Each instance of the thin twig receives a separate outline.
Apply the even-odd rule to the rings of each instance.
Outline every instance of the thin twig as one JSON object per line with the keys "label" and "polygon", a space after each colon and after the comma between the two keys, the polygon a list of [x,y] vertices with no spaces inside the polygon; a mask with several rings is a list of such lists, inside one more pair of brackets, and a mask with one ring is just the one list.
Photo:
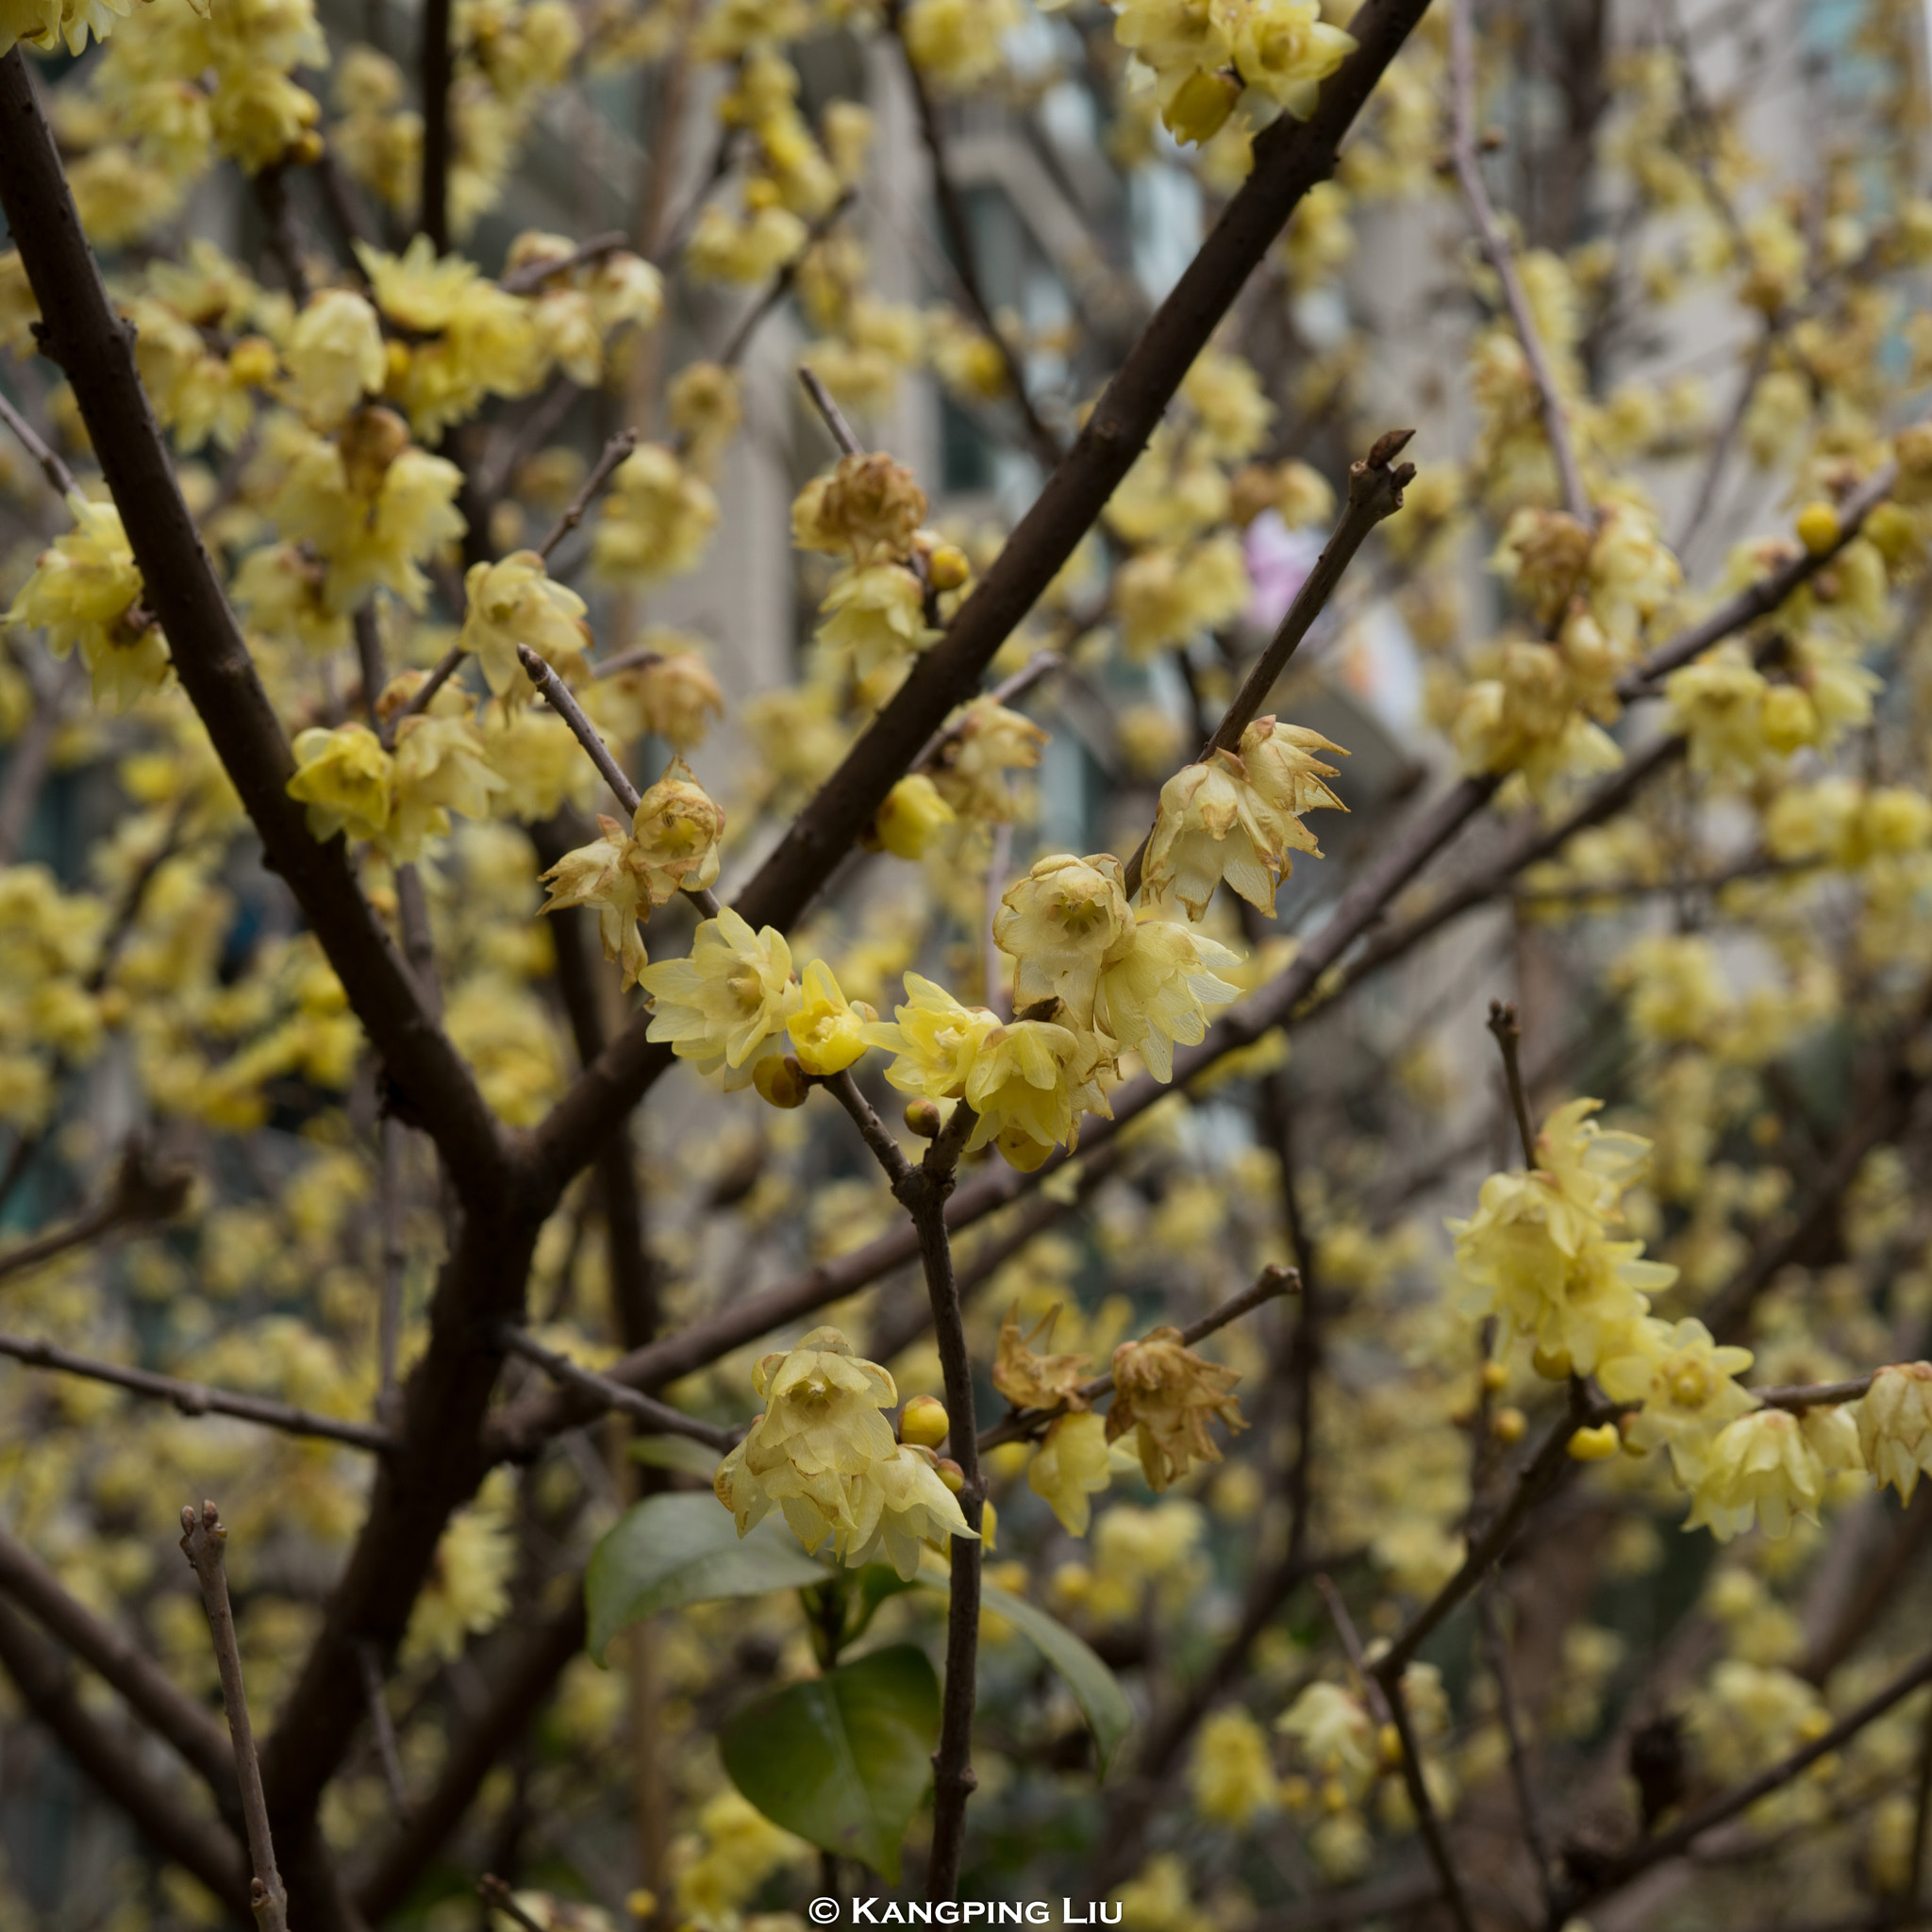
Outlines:
{"label": "thin twig", "polygon": [[1503,1064],[1507,1095],[1526,1167],[1537,1168],[1536,1139],[1520,1063],[1521,1026],[1514,1004],[1491,999],[1486,1024],[1497,1042]]}
{"label": "thin twig", "polygon": [[0,1279],[25,1271],[90,1242],[114,1229],[170,1220],[182,1211],[192,1189],[192,1175],[182,1170],[159,1170],[151,1165],[144,1144],[137,1141],[128,1144],[105,1197],[67,1225],[0,1254]]}
{"label": "thin twig", "polygon": [[356,1645],[377,1755],[397,1819],[401,1821],[408,1813],[407,1792],[395,1728],[386,1699],[383,1668],[379,1651],[374,1643],[364,1641]]}
{"label": "thin twig", "polygon": [[1453,0],[1450,21],[1450,55],[1453,109],[1452,156],[1458,181],[1475,224],[1482,251],[1502,286],[1505,301],[1536,387],[1540,412],[1567,510],[1588,528],[1595,523],[1594,510],[1583,485],[1566,409],[1554,368],[1540,333],[1510,245],[1498,220],[1481,174],[1475,133],[1475,78],[1471,0]]}
{"label": "thin twig", "polygon": [[795,373],[843,456],[856,456],[862,453],[863,446],[823,381],[808,365],[800,362]]}
{"label": "thin twig", "polygon": [[448,192],[454,130],[451,99],[454,78],[454,51],[452,45],[453,0],[426,0],[422,9],[419,58],[422,123],[419,229],[427,235],[438,256],[449,247]]}
{"label": "thin twig", "polygon": [[[1366,458],[1351,465],[1348,495],[1337,525],[1266,647],[1220,722],[1200,751],[1197,761],[1205,761],[1217,750],[1234,751],[1324,606],[1372,528],[1402,507],[1404,490],[1416,474],[1413,463],[1394,461],[1415,432],[1396,429],[1379,437]],[[1124,869],[1124,890],[1130,901],[1139,891],[1149,840],[1144,837]]]}
{"label": "thin twig", "polygon": [[[1180,1331],[1182,1345],[1189,1348],[1274,1300],[1301,1291],[1301,1276],[1296,1269],[1269,1263],[1250,1287]],[[1052,1408],[1018,1411],[983,1434],[978,1443],[982,1453],[1004,1442],[1038,1436],[1052,1420],[1067,1411],[1068,1404],[1063,1403]],[[1114,1391],[1116,1376],[1109,1372],[1080,1384],[1075,1392],[1082,1404],[1088,1407]]]}
{"label": "thin twig", "polygon": [[431,670],[424,682],[395,715],[395,722],[398,726],[403,720],[425,712],[438,693],[460,666],[468,652],[468,648],[459,641],[451,645]]}
{"label": "thin twig", "polygon": [[627,427],[617,432],[608,441],[600,457],[575,495],[538,547],[538,555],[546,560],[567,536],[580,524],[590,506],[619,465],[636,450],[639,439],[636,429]]}
{"label": "thin twig", "polygon": [[1555,1907],[1556,1881],[1548,1840],[1537,1797],[1529,1749],[1509,1662],[1508,1646],[1498,1607],[1500,1585],[1493,1570],[1486,1579],[1477,1598],[1485,1661],[1496,1688],[1497,1708],[1507,1741],[1509,1766],[1524,1833],[1546,1909]]}
{"label": "thin twig", "polygon": [[147,1398],[167,1401],[186,1415],[222,1414],[293,1435],[320,1438],[377,1454],[386,1454],[397,1446],[394,1438],[385,1429],[308,1410],[268,1398],[235,1392],[75,1354],[45,1341],[0,1333],[0,1354],[31,1367],[65,1374],[119,1387]]}
{"label": "thin twig", "polygon": [[557,258],[533,260],[508,271],[498,279],[498,287],[511,294],[528,294],[541,288],[546,281],[628,247],[630,239],[624,230],[610,230],[594,235],[576,244],[567,255]]}
{"label": "thin twig", "polygon": [[[1064,667],[1064,659],[1059,652],[1042,648],[1019,670],[983,695],[995,706],[1010,706],[1043,679]],[[963,708],[959,717],[937,730],[916,755],[909,769],[918,773],[936,769],[949,747],[962,738],[971,710]]]}
{"label": "thin twig", "polygon": [[1370,1666],[1343,1599],[1328,1576],[1318,1573],[1312,1582],[1323,1598],[1352,1667],[1380,1722],[1394,1724],[1401,1747],[1403,1777],[1425,1848],[1441,1882],[1443,1899],[1459,1932],[1474,1932],[1474,1922],[1441,1824],[1426,1785],[1420,1750],[1407,1706],[1400,1672],[1386,1674]]}
{"label": "thin twig", "polygon": [[476,1885],[477,1895],[487,1907],[503,1913],[525,1932],[548,1932],[546,1928],[518,1903],[508,1884],[494,1874],[484,1874]]}
{"label": "thin twig", "polygon": [[260,1932],[287,1932],[287,1897],[276,1865],[259,1765],[250,1724],[224,1561],[226,1534],[213,1502],[205,1500],[198,1514],[192,1506],[183,1506],[181,1546],[197,1576],[209,1623],[231,1738],[253,1877],[250,1904]]}
{"label": "thin twig", "polygon": [[842,192],[834,205],[813,223],[797,255],[780,268],[763,292],[743,314],[716,359],[724,368],[734,369],[744,355],[759,325],[791,291],[805,258],[842,215],[853,199],[852,190]]}
{"label": "thin twig", "polygon": [[514,1325],[506,1324],[497,1331],[504,1348],[536,1364],[557,1382],[595,1393],[607,1407],[640,1420],[651,1433],[678,1435],[696,1441],[724,1454],[735,1447],[742,1432],[703,1422],[613,1381],[539,1343],[533,1337]]}
{"label": "thin twig", "polygon": [[38,433],[4,393],[0,391],[0,421],[23,445],[42,472],[50,486],[63,501],[77,489],[75,478],[61,458]]}
{"label": "thin twig", "polygon": [[859,1090],[848,1068],[822,1082],[852,1118],[867,1146],[895,1189],[913,1173],[912,1163],[892,1138],[876,1112]]}

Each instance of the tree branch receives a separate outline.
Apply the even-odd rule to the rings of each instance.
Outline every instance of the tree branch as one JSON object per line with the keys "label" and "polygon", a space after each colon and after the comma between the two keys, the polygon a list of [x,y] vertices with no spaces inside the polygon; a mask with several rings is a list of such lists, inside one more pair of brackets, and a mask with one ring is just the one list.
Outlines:
{"label": "tree branch", "polygon": [[418,227],[428,236],[437,254],[447,252],[450,241],[448,200],[453,135],[450,96],[454,78],[454,52],[451,42],[453,0],[425,0],[422,11],[419,68],[423,123]]}
{"label": "tree branch", "polygon": [[0,1279],[32,1269],[117,1229],[171,1220],[182,1211],[192,1187],[192,1176],[184,1170],[160,1170],[151,1166],[145,1144],[137,1139],[129,1142],[116,1170],[115,1178],[102,1200],[66,1225],[0,1254]]}
{"label": "tree branch", "polygon": [[735,1446],[743,1431],[705,1423],[582,1366],[561,1353],[545,1348],[525,1331],[508,1324],[498,1331],[504,1346],[509,1352],[538,1365],[557,1382],[596,1396],[604,1407],[629,1415],[642,1424],[646,1433],[681,1435],[724,1454]]}
{"label": "tree branch", "polygon": [[42,472],[52,489],[63,502],[77,487],[75,479],[62,458],[39,434],[4,393],[0,393],[0,421],[21,443]]}

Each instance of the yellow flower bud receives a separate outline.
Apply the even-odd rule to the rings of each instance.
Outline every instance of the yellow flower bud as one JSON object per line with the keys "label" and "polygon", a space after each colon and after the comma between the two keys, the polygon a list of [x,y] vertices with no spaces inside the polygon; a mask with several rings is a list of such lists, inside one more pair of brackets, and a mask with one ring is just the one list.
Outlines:
{"label": "yellow flower bud", "polygon": [[399,339],[391,338],[385,343],[384,351],[386,367],[385,392],[392,395],[400,392],[408,380],[411,364],[411,353],[408,344]]}
{"label": "yellow flower bud", "polygon": [[971,575],[971,564],[964,552],[955,544],[940,544],[932,551],[927,560],[927,576],[932,589],[944,592],[960,588]]}
{"label": "yellow flower bud", "polygon": [[1780,684],[1767,690],[1760,708],[1759,728],[1765,743],[1774,752],[1784,756],[1817,741],[1821,722],[1808,695],[1795,685]]}
{"label": "yellow flower bud", "polygon": [[1492,1359],[1484,1363],[1481,1372],[1482,1386],[1491,1393],[1499,1392],[1507,1383],[1507,1372],[1503,1364]]}
{"label": "yellow flower bud", "polygon": [[937,1458],[936,1469],[941,1482],[951,1491],[957,1495],[964,1489],[964,1477],[963,1471],[958,1462],[948,1457]]}
{"label": "yellow flower bud", "polygon": [[898,780],[877,811],[874,826],[880,845],[895,856],[911,861],[924,858],[943,827],[957,822],[957,814],[940,792],[933,779],[921,772]]}
{"label": "yellow flower bud", "polygon": [[943,1125],[943,1117],[935,1102],[927,1099],[915,1099],[908,1104],[904,1111],[905,1124],[911,1132],[923,1139],[930,1140],[936,1137]]}
{"label": "yellow flower bud", "polygon": [[950,1424],[946,1409],[940,1400],[927,1394],[911,1398],[905,1406],[900,1419],[899,1439],[903,1443],[935,1449],[946,1439]]}
{"label": "yellow flower bud", "polygon": [[1572,1360],[1567,1350],[1547,1348],[1539,1346],[1532,1356],[1532,1366],[1538,1374],[1546,1379],[1557,1381],[1567,1380],[1574,1372]]}
{"label": "yellow flower bud", "polygon": [[1242,91],[1240,80],[1227,73],[1196,70],[1174,92],[1162,111],[1162,120],[1178,142],[1200,143],[1211,139],[1225,125]]}
{"label": "yellow flower bud", "polygon": [[1379,1725],[1376,1735],[1376,1745],[1378,1757],[1385,1768],[1391,1770],[1399,1769],[1405,1757],[1399,1728],[1391,1722]]}
{"label": "yellow flower bud", "polygon": [[1796,533],[1807,551],[1814,556],[1825,555],[1839,543],[1841,533],[1840,518],[1834,507],[1821,500],[1813,500],[1800,511],[1796,520]]}
{"label": "yellow flower bud", "polygon": [[274,345],[265,338],[258,335],[247,335],[238,341],[228,356],[229,371],[235,381],[247,387],[261,387],[274,379],[278,368],[278,359]]}
{"label": "yellow flower bud", "polygon": [[1506,1407],[1496,1411],[1491,1419],[1491,1429],[1495,1440],[1507,1445],[1511,1445],[1523,1440],[1527,1428],[1526,1419],[1520,1408]]}
{"label": "yellow flower bud", "polygon": [[804,1105],[808,1095],[809,1087],[803,1069],[793,1056],[768,1055],[758,1062],[753,1072],[753,1085],[761,1097],[775,1108],[788,1110]]}
{"label": "yellow flower bud", "polygon": [[1577,1428],[1572,1435],[1567,1445],[1568,1453],[1574,1460],[1587,1461],[1605,1459],[1618,1454],[1622,1445],[1621,1434],[1615,1423],[1611,1422],[1593,1427]]}

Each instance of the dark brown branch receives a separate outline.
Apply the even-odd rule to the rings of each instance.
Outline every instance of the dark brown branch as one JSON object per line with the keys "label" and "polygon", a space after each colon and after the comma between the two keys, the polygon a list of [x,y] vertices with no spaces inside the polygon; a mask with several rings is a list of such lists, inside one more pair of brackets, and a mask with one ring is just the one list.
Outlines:
{"label": "dark brown branch", "polygon": [[230,1743],[204,1707],[174,1683],[141,1646],[107,1624],[65,1590],[57,1577],[22,1545],[0,1533],[0,1591],[44,1627],[58,1642],[117,1691],[144,1724],[172,1746],[219,1797],[234,1790],[234,1766]]}
{"label": "dark brown branch", "polygon": [[451,95],[454,79],[454,49],[451,42],[453,0],[425,0],[422,10],[419,70],[423,123],[418,227],[428,236],[438,255],[447,252],[450,242],[448,199],[453,140]]}
{"label": "dark brown branch", "polygon": [[77,487],[75,477],[61,458],[38,433],[4,393],[0,393],[0,421],[21,443],[42,472],[50,486],[63,502]]}
{"label": "dark brown branch", "polygon": [[397,1087],[443,1150],[458,1191],[468,1199],[501,1195],[508,1159],[506,1140],[462,1058],[426,1014],[391,941],[357,886],[341,837],[320,844],[308,833],[303,806],[286,794],[293,758],[184,499],[133,362],[131,336],[113,310],[80,227],[58,153],[19,48],[0,58],[0,200],[43,318],[41,344],[66,373],[142,575],[144,602],[167,632],[174,666],[264,843],[267,864],[288,883]]}
{"label": "dark brown branch", "polygon": [[808,365],[801,363],[796,372],[800,381],[843,457],[862,454],[863,446],[824,383]]}
{"label": "dark brown branch", "polygon": [[157,1855],[190,1872],[244,1923],[250,1905],[247,1867],[240,1848],[225,1827],[187,1803],[177,1791],[144,1773],[131,1740],[111,1731],[86,1707],[71,1676],[55,1653],[11,1607],[0,1602],[0,1661],[25,1704],[83,1772],[125,1814]]}
{"label": "dark brown branch", "polygon": [[613,435],[607,442],[598,459],[575,495],[538,547],[538,556],[547,559],[569,534],[578,526],[590,507],[616,469],[638,447],[638,432],[633,428],[625,428]]}
{"label": "dark brown branch", "polygon": [[260,1932],[287,1932],[287,1899],[276,1863],[243,1684],[224,1560],[226,1533],[213,1503],[205,1500],[198,1514],[192,1505],[183,1507],[181,1546],[197,1577],[210,1626],[230,1734],[253,1876],[249,1903]]}
{"label": "dark brown branch", "polygon": [[[1347,498],[1339,523],[1268,644],[1199,755],[1204,761],[1216,750],[1234,751],[1312,625],[1327,604],[1347,567],[1373,527],[1401,508],[1404,489],[1416,474],[1412,462],[1391,466],[1410,440],[1414,431],[1397,430],[1379,437],[1365,458],[1352,464]],[[1148,840],[1144,838],[1125,866],[1124,890],[1129,901],[1138,893]]]}
{"label": "dark brown branch", "polygon": [[620,1411],[637,1420],[647,1433],[678,1435],[697,1441],[724,1454],[734,1447],[742,1432],[703,1422],[581,1366],[563,1354],[546,1348],[523,1330],[508,1324],[498,1331],[505,1349],[538,1365],[557,1382],[596,1396],[606,1408]]}
{"label": "dark brown branch", "polygon": [[1538,1166],[1535,1136],[1520,1062],[1521,1025],[1513,1004],[1491,999],[1487,1025],[1497,1042],[1504,1068],[1506,1090],[1526,1168]]}
{"label": "dark brown branch", "polygon": [[397,1820],[407,1815],[407,1792],[395,1728],[387,1703],[382,1661],[374,1645],[359,1645],[364,1689],[377,1755]]}
{"label": "dark brown branch", "polygon": [[1482,176],[1477,149],[1474,60],[1471,0],[1452,0],[1450,34],[1453,124],[1451,152],[1458,182],[1475,225],[1482,252],[1502,287],[1505,303],[1530,370],[1545,434],[1567,511],[1588,528],[1595,523],[1594,510],[1583,484],[1566,410],[1553,363],[1542,341],[1508,241],[1496,215]]}
{"label": "dark brown branch", "polygon": [[547,1928],[518,1904],[508,1884],[493,1873],[485,1873],[476,1885],[477,1895],[487,1907],[502,1913],[525,1932],[547,1932]]}
{"label": "dark brown branch", "polygon": [[83,1356],[41,1340],[0,1334],[0,1354],[34,1367],[109,1384],[150,1398],[167,1401],[186,1415],[223,1414],[294,1435],[329,1440],[376,1454],[386,1454],[397,1447],[396,1439],[380,1427],[322,1414],[267,1398],[229,1391],[129,1366],[116,1364]]}
{"label": "dark brown branch", "polygon": [[1495,1572],[1486,1577],[1477,1600],[1484,1659],[1496,1690],[1497,1710],[1507,1741],[1509,1770],[1524,1838],[1546,1909],[1555,1907],[1555,1872],[1535,1784],[1530,1747],[1517,1698],[1507,1639],[1498,1607],[1499,1584]]}

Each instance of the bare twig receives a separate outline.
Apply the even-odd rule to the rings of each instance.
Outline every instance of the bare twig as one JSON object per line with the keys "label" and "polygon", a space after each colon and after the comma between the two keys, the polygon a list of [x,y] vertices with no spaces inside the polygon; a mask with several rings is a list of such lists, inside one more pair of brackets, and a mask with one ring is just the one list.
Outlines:
{"label": "bare twig", "polygon": [[461,665],[468,653],[468,647],[458,641],[449,647],[408,700],[395,714],[395,723],[398,726],[404,719],[417,715],[426,710],[436,696]]}
{"label": "bare twig", "polygon": [[[1295,1269],[1270,1263],[1250,1287],[1181,1331],[1181,1344],[1189,1348],[1276,1298],[1300,1292],[1302,1279]],[[1067,1404],[1047,1409],[1016,1412],[981,1435],[979,1444],[982,1453],[1004,1442],[1038,1436],[1054,1418],[1066,1412]],[[1116,1382],[1111,1371],[1080,1384],[1076,1394],[1088,1405],[1111,1393]]]}
{"label": "bare twig", "polygon": [[546,1928],[518,1903],[509,1885],[495,1874],[485,1874],[479,1880],[476,1887],[477,1895],[489,1908],[501,1912],[525,1932],[546,1932]]}
{"label": "bare twig", "polygon": [[1349,1660],[1379,1721],[1393,1724],[1399,1737],[1404,1780],[1428,1856],[1438,1874],[1444,1901],[1459,1932],[1474,1932],[1473,1917],[1424,1773],[1420,1750],[1406,1702],[1401,1671],[1384,1672],[1380,1663],[1371,1668],[1342,1597],[1328,1576],[1319,1574],[1312,1579],[1329,1612]]}
{"label": "bare twig", "polygon": [[565,1355],[543,1346],[525,1331],[508,1324],[498,1333],[505,1349],[535,1363],[558,1382],[595,1393],[607,1407],[635,1418],[651,1433],[680,1435],[724,1454],[736,1445],[742,1431],[708,1424],[629,1389],[578,1364]]}
{"label": "bare twig", "polygon": [[50,486],[63,501],[77,488],[75,479],[62,458],[40,435],[4,393],[0,391],[0,421],[22,444],[42,472]]}
{"label": "bare twig", "polygon": [[139,1369],[82,1356],[41,1340],[0,1334],[0,1355],[34,1367],[109,1384],[149,1398],[167,1401],[186,1415],[223,1414],[294,1435],[327,1440],[380,1455],[395,1448],[395,1439],[385,1429],[308,1410],[271,1399],[225,1391]]}
{"label": "bare twig", "polygon": [[875,1110],[865,1098],[848,1068],[822,1082],[853,1120],[868,1148],[896,1189],[914,1172],[912,1164],[891,1136]]}
{"label": "bare twig", "polygon": [[[1404,489],[1416,474],[1413,463],[1393,461],[1412,438],[1412,430],[1393,430],[1378,438],[1366,458],[1352,464],[1348,493],[1339,523],[1263,653],[1198,756],[1204,761],[1217,750],[1233,751],[1339,583],[1346,568],[1374,526],[1402,507]],[[1130,901],[1139,891],[1148,841],[1145,838],[1124,867],[1124,889]]]}
{"label": "bare twig", "polygon": [[30,1269],[93,1241],[111,1230],[174,1219],[186,1205],[192,1187],[192,1175],[182,1170],[158,1170],[152,1165],[144,1144],[138,1140],[130,1142],[102,1200],[67,1225],[0,1254],[0,1279]]}
{"label": "bare twig", "polygon": [[1482,251],[1502,287],[1505,301],[1537,390],[1539,408],[1565,506],[1571,515],[1588,527],[1595,523],[1594,511],[1582,481],[1567,413],[1553,363],[1542,341],[1509,243],[1497,218],[1481,174],[1474,120],[1476,108],[1472,0],[1454,0],[1450,19],[1453,118],[1452,154],[1457,179],[1474,220]]}
{"label": "bare twig", "polygon": [[1500,1585],[1493,1570],[1485,1579],[1478,1600],[1484,1658],[1496,1689],[1497,1708],[1507,1740],[1509,1768],[1524,1837],[1546,1909],[1554,1908],[1556,1889],[1555,1872],[1535,1785],[1528,1740],[1517,1699],[1507,1638],[1498,1606]]}
{"label": "bare twig", "polygon": [[852,191],[846,189],[828,210],[814,221],[798,254],[781,267],[760,295],[743,314],[716,359],[726,369],[734,369],[745,354],[759,325],[790,293],[805,258],[844,213],[852,199]]}
{"label": "bare twig", "polygon": [[423,123],[418,225],[440,256],[448,249],[450,240],[448,200],[453,130],[451,95],[454,79],[454,49],[452,45],[453,0],[426,0],[422,10],[419,70]]}
{"label": "bare twig", "polygon": [[638,447],[638,432],[633,428],[624,428],[611,437],[579,490],[538,547],[538,556],[547,559],[567,536],[580,524],[589,508],[615,470]]}
{"label": "bare twig", "polygon": [[823,381],[808,364],[800,363],[796,372],[800,382],[821,416],[842,456],[855,456],[862,453],[863,446]]}
{"label": "bare twig", "polygon": [[[1041,650],[1019,670],[984,695],[993,704],[1008,707],[1035,686],[1064,666],[1062,655],[1053,650]],[[962,737],[967,717],[963,711],[958,719],[939,728],[920,750],[909,768],[915,771],[927,771],[937,767],[948,748]]]}
{"label": "bare twig", "polygon": [[1520,1061],[1521,1026],[1514,1004],[1491,999],[1487,1025],[1496,1041],[1503,1063],[1506,1087],[1526,1167],[1538,1166],[1535,1137]]}
{"label": "bare twig", "polygon": [[396,1816],[400,1821],[407,1812],[407,1791],[394,1724],[387,1702],[381,1656],[376,1646],[365,1641],[357,1647],[377,1754]]}
{"label": "bare twig", "polygon": [[205,1500],[198,1514],[192,1506],[183,1506],[181,1546],[197,1577],[210,1626],[231,1738],[253,1877],[250,1903],[260,1932],[287,1932],[287,1900],[275,1859],[258,1762],[250,1724],[224,1561],[226,1535],[213,1502]]}
{"label": "bare twig", "polygon": [[385,1114],[380,1122],[379,1200],[381,1236],[381,1282],[377,1329],[378,1390],[375,1407],[378,1422],[386,1430],[394,1424],[407,1256],[404,1181],[405,1127],[391,1115]]}

